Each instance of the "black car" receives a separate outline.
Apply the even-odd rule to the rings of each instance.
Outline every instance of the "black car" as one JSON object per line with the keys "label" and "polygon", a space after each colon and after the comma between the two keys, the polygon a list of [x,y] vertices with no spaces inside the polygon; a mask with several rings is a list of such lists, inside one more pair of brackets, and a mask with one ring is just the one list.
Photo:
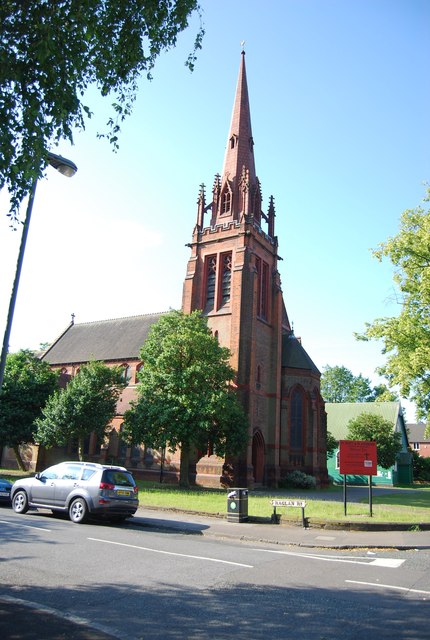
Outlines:
{"label": "black car", "polygon": [[10,506],[11,500],[11,493],[12,483],[11,483],[7,480],[3,478],[0,478],[0,504],[9,504]]}

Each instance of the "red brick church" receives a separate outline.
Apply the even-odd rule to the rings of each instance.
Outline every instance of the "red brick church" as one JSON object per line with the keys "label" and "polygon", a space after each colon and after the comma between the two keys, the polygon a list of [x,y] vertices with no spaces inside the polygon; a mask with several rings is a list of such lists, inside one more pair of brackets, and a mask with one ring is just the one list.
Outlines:
{"label": "red brick church", "polygon": [[269,200],[267,213],[263,213],[260,183],[256,174],[244,51],[242,57],[222,174],[215,176],[210,203],[202,186],[199,194],[197,217],[191,244],[191,252],[184,285],[182,306],[185,313],[201,308],[208,319],[208,324],[223,346],[229,347],[232,354],[231,364],[237,373],[237,383],[250,424],[248,449],[236,472],[247,487],[253,483],[276,486],[281,476],[296,468],[315,476],[321,483],[326,481],[326,423],[324,405],[320,392],[320,373],[293,333],[284,304],[278,266],[278,240],[275,234],[275,210],[273,196]]}
{"label": "red brick church", "polygon": [[[183,290],[182,308],[185,314],[200,308],[207,317],[209,326],[222,345],[231,349],[231,365],[237,373],[236,383],[249,420],[249,442],[247,450],[239,460],[230,461],[233,480],[239,486],[277,486],[281,477],[293,470],[301,470],[316,477],[318,484],[327,482],[326,451],[326,418],[324,402],[320,394],[320,373],[292,330],[284,303],[278,265],[278,239],[275,233],[275,208],[272,196],[264,213],[260,184],[256,173],[244,53],[243,51],[222,173],[215,176],[211,198],[201,186]],[[179,469],[179,456],[161,460],[159,452],[142,447],[127,448],[120,438],[122,417],[136,391],[136,374],[140,365],[139,352],[151,325],[160,315],[145,316],[79,324],[73,322],[42,357],[66,376],[75,374],[80,365],[92,359],[123,366],[129,383],[119,404],[109,443],[89,443],[88,455],[94,459],[119,461],[144,474],[158,475],[162,463],[166,474],[174,475]],[[211,454],[196,461],[197,483],[220,486],[224,461]],[[52,452],[40,451],[38,464],[52,462]]]}

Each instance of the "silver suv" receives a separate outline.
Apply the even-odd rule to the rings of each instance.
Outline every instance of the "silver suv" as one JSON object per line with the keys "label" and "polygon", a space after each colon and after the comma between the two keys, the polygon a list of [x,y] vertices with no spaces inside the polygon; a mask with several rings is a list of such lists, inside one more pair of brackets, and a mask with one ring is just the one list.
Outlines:
{"label": "silver suv", "polygon": [[117,522],[133,516],[138,507],[138,489],[131,473],[123,467],[115,466],[109,466],[87,462],[63,462],[47,469],[31,478],[18,479],[13,485],[11,494],[13,510],[17,513],[26,513],[30,507],[38,507],[51,509],[53,513],[60,512],[68,513],[70,520],[76,523],[82,523],[88,518],[89,514],[105,517]]}

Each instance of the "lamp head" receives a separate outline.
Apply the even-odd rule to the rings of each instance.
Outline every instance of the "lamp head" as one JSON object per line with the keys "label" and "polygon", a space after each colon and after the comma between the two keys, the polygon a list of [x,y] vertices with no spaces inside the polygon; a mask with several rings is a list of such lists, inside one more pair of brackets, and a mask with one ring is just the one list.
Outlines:
{"label": "lamp head", "polygon": [[68,177],[72,177],[77,171],[77,166],[70,160],[59,155],[49,152],[47,157],[48,159],[48,163],[62,174]]}

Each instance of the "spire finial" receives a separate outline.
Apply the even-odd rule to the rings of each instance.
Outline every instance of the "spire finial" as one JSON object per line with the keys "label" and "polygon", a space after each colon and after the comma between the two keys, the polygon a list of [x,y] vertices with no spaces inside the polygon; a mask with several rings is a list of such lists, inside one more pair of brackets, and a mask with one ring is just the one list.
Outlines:
{"label": "spire finial", "polygon": [[240,44],[241,44],[242,51],[241,52],[243,55],[245,52],[244,48],[246,41],[244,40],[242,40]]}

